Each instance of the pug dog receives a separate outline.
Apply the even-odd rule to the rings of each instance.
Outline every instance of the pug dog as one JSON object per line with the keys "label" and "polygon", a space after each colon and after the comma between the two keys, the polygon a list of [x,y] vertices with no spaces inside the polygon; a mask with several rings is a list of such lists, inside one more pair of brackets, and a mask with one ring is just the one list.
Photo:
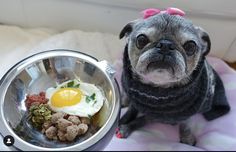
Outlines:
{"label": "pug dog", "polygon": [[179,124],[180,142],[191,145],[196,145],[196,139],[188,125],[190,117],[198,113],[202,113],[206,120],[213,120],[229,112],[230,107],[227,101],[223,84],[219,76],[206,60],[206,56],[209,52],[211,47],[211,42],[208,34],[201,28],[194,25],[191,21],[180,15],[173,15],[166,13],[159,13],[144,19],[138,19],[127,24],[120,33],[120,39],[126,36],[126,44],[123,55],[123,69],[121,82],[128,104],[128,109],[119,122],[119,126],[116,132],[116,136],[120,138],[127,138],[132,132],[148,123],[153,122],[165,123],[173,125]]}

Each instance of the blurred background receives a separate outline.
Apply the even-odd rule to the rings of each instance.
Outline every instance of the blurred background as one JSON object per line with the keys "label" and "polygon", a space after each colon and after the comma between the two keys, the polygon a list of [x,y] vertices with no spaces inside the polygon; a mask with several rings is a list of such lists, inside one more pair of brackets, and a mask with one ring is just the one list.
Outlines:
{"label": "blurred background", "polygon": [[43,27],[55,29],[62,31],[73,29],[79,29],[85,31],[93,31],[117,34],[126,23],[141,16],[140,11],[146,8],[159,8],[163,9],[171,6],[180,8],[186,12],[186,17],[192,20],[196,24],[201,26],[208,31],[212,40],[212,49],[214,52],[212,54],[231,62],[236,61],[236,10],[235,8],[236,4],[235,0],[189,0],[190,1],[182,0],[164,0],[166,1],[156,0],[99,0],[0,0],[0,23],[4,24],[13,25],[30,28],[35,27]]}

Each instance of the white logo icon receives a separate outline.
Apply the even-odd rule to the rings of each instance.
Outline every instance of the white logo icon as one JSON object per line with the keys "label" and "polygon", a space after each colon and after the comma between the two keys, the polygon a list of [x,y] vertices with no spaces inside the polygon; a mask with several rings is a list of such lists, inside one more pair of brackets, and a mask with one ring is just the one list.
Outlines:
{"label": "white logo icon", "polygon": [[11,140],[12,139],[8,138],[6,143],[9,144],[11,144]]}

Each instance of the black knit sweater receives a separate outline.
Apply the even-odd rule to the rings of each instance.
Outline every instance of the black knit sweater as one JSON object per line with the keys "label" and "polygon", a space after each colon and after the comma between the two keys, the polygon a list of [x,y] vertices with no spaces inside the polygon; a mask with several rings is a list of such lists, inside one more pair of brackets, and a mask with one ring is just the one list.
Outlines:
{"label": "black knit sweater", "polygon": [[123,59],[123,63],[122,84],[125,91],[129,99],[131,104],[140,112],[156,119],[160,122],[167,123],[175,123],[184,120],[197,113],[202,113],[208,121],[216,118],[227,113],[230,109],[225,95],[224,87],[220,79],[213,69],[209,66],[204,57],[199,63],[196,70],[192,73],[191,77],[191,81],[184,85],[176,87],[169,88],[165,88],[157,87],[147,84],[142,83],[138,77],[133,73],[128,55],[127,47],[125,48]]}

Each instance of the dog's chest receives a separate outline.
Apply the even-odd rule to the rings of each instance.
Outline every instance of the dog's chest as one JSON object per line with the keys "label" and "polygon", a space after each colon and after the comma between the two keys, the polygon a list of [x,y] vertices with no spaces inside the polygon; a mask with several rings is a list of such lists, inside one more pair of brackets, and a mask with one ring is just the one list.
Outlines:
{"label": "dog's chest", "polygon": [[214,76],[210,68],[205,64],[201,74],[201,77],[191,84],[184,87],[172,89],[163,89],[157,88],[143,84],[137,80],[134,80],[130,75],[127,70],[124,70],[122,76],[122,84],[125,91],[132,105],[140,112],[148,115],[151,117],[153,117],[159,121],[165,123],[173,123],[187,119],[193,115],[197,113],[204,112],[208,110],[212,103],[212,98],[214,94]]}

